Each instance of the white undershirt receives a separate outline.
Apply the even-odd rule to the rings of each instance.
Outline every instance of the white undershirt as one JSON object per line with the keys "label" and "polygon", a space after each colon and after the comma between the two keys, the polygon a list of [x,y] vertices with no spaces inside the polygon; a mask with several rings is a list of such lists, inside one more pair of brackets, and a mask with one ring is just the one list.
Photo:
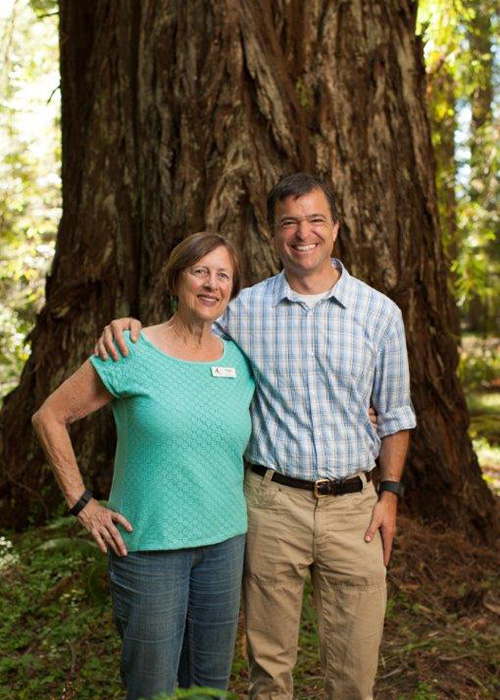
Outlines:
{"label": "white undershirt", "polygon": [[331,290],[327,290],[321,293],[312,295],[300,294],[295,291],[295,296],[297,300],[303,303],[311,310],[318,302],[329,294]]}

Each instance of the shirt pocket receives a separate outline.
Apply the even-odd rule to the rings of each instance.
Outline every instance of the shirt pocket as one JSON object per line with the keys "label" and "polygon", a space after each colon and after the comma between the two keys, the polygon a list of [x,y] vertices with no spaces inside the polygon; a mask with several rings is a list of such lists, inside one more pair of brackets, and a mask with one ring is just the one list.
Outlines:
{"label": "shirt pocket", "polygon": [[328,377],[327,381],[333,381],[343,388],[361,388],[365,390],[372,385],[375,368],[375,353],[370,344],[360,335],[354,337],[346,331],[344,336],[335,335],[330,342],[323,342],[318,349],[318,369],[323,375]]}

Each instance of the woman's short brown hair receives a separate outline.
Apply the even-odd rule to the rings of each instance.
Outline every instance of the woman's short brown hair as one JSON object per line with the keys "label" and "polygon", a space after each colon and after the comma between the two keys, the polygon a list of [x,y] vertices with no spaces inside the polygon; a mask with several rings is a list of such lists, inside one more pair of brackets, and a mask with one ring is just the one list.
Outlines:
{"label": "woman's short brown hair", "polygon": [[180,276],[182,272],[219,247],[224,246],[229,253],[233,266],[233,275],[231,295],[231,299],[237,296],[241,288],[241,280],[238,256],[234,247],[225,237],[217,233],[204,231],[189,235],[176,246],[172,251],[167,263],[165,271],[165,279],[168,290],[171,294],[176,295]]}

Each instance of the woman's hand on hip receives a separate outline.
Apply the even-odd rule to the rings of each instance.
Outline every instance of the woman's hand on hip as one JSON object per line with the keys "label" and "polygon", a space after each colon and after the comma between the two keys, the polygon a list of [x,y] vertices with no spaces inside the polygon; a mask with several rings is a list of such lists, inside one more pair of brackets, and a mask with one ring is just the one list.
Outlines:
{"label": "woman's hand on hip", "polygon": [[77,518],[93,537],[103,553],[107,552],[109,546],[119,556],[127,556],[127,550],[125,544],[115,524],[117,523],[123,526],[127,531],[131,532],[133,528],[126,518],[119,513],[107,508],[103,506],[95,499],[91,499],[89,502],[78,515]]}

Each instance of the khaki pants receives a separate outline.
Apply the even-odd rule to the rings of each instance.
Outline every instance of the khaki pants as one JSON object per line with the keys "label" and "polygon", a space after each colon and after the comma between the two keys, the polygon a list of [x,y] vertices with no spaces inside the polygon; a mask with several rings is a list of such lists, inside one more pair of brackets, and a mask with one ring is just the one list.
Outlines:
{"label": "khaki pants", "polygon": [[250,699],[255,700],[291,700],[293,696],[292,670],[296,662],[303,589],[307,573],[311,571],[314,599],[319,621],[320,654],[325,673],[325,689],[328,700],[371,700],[386,603],[386,589],[381,538],[377,535],[370,544],[363,541],[377,497],[372,483],[365,483],[362,492],[316,499],[311,492],[280,485],[270,480],[271,472],[262,477],[247,469],[245,484],[249,518],[244,584],[245,619],[250,665]]}

